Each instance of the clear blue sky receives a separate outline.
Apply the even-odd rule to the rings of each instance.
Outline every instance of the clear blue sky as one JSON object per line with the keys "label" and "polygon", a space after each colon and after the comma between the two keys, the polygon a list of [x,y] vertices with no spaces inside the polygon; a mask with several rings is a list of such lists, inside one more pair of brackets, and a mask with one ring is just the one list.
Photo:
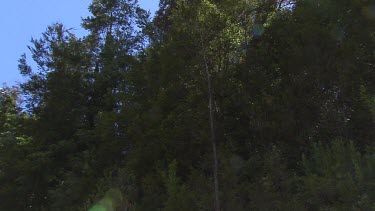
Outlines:
{"label": "clear blue sky", "polygon": [[[16,81],[23,81],[22,76],[20,75],[17,67],[19,58],[22,53],[28,53],[27,45],[30,45],[30,41],[32,37],[37,38],[43,33],[48,25],[55,22],[61,22],[67,27],[76,29],[75,34],[80,35],[85,34],[84,30],[80,28],[81,17],[89,16],[88,6],[91,2],[91,0],[3,0],[0,9],[0,26],[1,30],[0,37],[0,88],[5,81],[9,85],[14,85]],[[154,13],[158,6],[158,0],[138,0],[141,7]]]}

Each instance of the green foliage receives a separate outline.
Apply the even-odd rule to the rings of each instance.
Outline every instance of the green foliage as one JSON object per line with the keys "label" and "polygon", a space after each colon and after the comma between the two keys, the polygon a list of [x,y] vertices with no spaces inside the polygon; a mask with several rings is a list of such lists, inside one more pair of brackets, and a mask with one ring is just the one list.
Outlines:
{"label": "green foliage", "polygon": [[191,194],[183,184],[182,185],[180,179],[176,176],[177,166],[177,162],[174,160],[169,166],[168,175],[165,175],[166,185],[165,183],[166,188],[167,198],[164,209],[165,211],[182,210],[187,211],[193,209],[194,209],[194,202],[191,197]]}
{"label": "green foliage", "polygon": [[[137,0],[94,0],[89,8],[92,15],[83,19],[82,26],[90,32],[86,37],[78,38],[60,23],[49,26],[39,39],[32,39],[29,49],[38,68],[31,68],[24,53],[19,60],[19,71],[28,79],[18,87],[3,87],[0,91],[0,210],[212,210],[214,206],[214,191],[213,154],[210,139],[214,133],[217,140],[219,194],[222,210],[375,210],[375,157],[374,153],[375,125],[375,67],[374,2],[367,0],[356,1],[346,0],[251,0],[161,0],[159,10],[151,22],[147,12],[137,6]],[[208,102],[210,97],[215,130],[210,132]]]}
{"label": "green foliage", "polygon": [[341,210],[345,209],[362,210],[370,210],[375,208],[374,205],[375,196],[372,190],[375,188],[374,183],[375,175],[373,171],[374,161],[374,151],[368,151],[367,153],[361,154],[354,145],[353,142],[341,140],[333,141],[332,146],[324,146],[321,144],[315,144],[312,149],[309,158],[303,157],[303,166],[305,175],[301,177],[303,184],[303,197],[306,201],[306,206],[318,210]]}
{"label": "green foliage", "polygon": [[32,178],[25,178],[23,173],[32,167],[25,165],[27,162],[27,156],[32,148],[31,143],[32,139],[24,134],[25,127],[29,118],[26,114],[21,111],[20,104],[20,96],[18,87],[9,87],[5,86],[0,89],[0,184],[2,184],[0,188],[0,198],[2,199],[2,203],[0,203],[0,210],[24,209],[25,205],[23,200],[25,200],[28,187],[24,185]]}

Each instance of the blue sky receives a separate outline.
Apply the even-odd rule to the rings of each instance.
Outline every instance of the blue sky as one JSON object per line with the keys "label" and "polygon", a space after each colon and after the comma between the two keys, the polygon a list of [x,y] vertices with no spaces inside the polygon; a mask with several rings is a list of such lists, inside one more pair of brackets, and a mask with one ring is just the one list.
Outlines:
{"label": "blue sky", "polygon": [[[30,41],[32,37],[37,38],[43,33],[48,25],[55,22],[60,22],[69,28],[75,28],[75,34],[80,35],[85,34],[84,30],[80,28],[81,17],[89,16],[88,6],[91,2],[91,0],[4,0],[0,8],[0,26],[1,30],[0,37],[0,88],[5,81],[9,85],[14,85],[16,81],[23,81],[22,76],[20,75],[17,67],[19,58],[22,53],[28,53],[27,45],[30,45]],[[152,15],[158,6],[158,0],[138,0],[141,7],[152,12]]]}

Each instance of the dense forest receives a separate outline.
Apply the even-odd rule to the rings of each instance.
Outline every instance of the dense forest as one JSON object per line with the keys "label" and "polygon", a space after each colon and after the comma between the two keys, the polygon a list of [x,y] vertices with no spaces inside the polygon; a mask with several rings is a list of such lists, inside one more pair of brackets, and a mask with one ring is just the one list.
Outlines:
{"label": "dense forest", "polygon": [[82,18],[82,27],[88,31],[87,36],[79,37],[70,29],[59,23],[49,26],[40,38],[31,40],[29,49],[33,58],[20,57],[18,67],[26,82],[11,87],[4,85],[0,92],[0,211],[7,211],[77,211],[131,211],[136,210],[191,211],[195,210],[236,211],[261,210],[375,210],[375,2],[371,0],[160,0],[158,10],[154,16],[138,6],[137,0],[93,0],[89,7],[92,16]]}

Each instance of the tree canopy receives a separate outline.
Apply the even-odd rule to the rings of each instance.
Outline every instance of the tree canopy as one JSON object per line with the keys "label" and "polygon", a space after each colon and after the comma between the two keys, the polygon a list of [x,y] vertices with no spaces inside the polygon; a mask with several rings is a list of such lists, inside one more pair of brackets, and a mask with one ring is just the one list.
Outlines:
{"label": "tree canopy", "polygon": [[[160,0],[159,9],[153,17],[138,5],[137,0],[93,0],[89,8],[92,15],[82,19],[82,25],[89,33],[81,39],[61,23],[51,24],[39,39],[32,39],[29,48],[32,58],[22,55],[19,60],[19,71],[27,80],[18,86],[10,87],[5,85],[0,90],[0,210],[68,210],[107,210],[216,210],[375,210],[375,2],[367,0]],[[30,58],[36,65],[30,65]]]}

